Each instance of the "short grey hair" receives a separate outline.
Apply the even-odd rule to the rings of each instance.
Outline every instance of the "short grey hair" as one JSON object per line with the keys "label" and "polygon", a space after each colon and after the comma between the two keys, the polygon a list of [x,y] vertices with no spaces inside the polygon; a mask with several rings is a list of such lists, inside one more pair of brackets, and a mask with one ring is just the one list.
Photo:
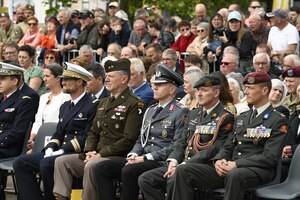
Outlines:
{"label": "short grey hair", "polygon": [[62,8],[58,10],[58,14],[59,12],[63,12],[68,18],[69,20],[71,17],[71,10],[67,8]]}
{"label": "short grey hair", "polygon": [[86,45],[81,46],[79,50],[79,53],[80,55],[83,51],[88,50],[92,55],[93,53],[93,48],[89,45],[86,44]]}
{"label": "short grey hair", "polygon": [[268,54],[263,52],[261,52],[256,54],[255,54],[253,58],[253,64],[254,64],[257,58],[266,57],[267,59],[267,61],[270,65],[270,58]]}
{"label": "short grey hair", "polygon": [[140,72],[145,72],[145,68],[143,63],[141,59],[137,58],[132,58],[128,60],[132,61],[131,62],[131,66],[133,66],[135,70],[135,71]]}
{"label": "short grey hair", "polygon": [[177,56],[176,51],[170,48],[165,50],[164,50],[162,55],[163,57],[167,55],[171,55],[175,61],[177,58]]}

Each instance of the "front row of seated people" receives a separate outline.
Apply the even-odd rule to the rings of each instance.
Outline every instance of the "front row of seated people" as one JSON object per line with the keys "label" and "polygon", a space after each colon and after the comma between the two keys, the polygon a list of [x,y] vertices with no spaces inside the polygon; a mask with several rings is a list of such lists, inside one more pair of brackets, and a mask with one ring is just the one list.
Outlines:
{"label": "front row of seated people", "polygon": [[[64,92],[70,94],[71,100],[64,103],[60,109],[57,129],[50,141],[41,152],[22,156],[15,160],[14,166],[19,192],[19,199],[69,199],[72,187],[72,176],[83,176],[83,199],[116,199],[112,180],[122,181],[121,199],[138,199],[139,187],[147,199],[164,199],[166,194],[168,199],[193,199],[194,188],[206,188],[211,189],[225,187],[225,200],[243,199],[243,194],[248,188],[270,182],[275,176],[275,171],[278,160],[281,156],[288,125],[286,118],[273,109],[268,98],[271,87],[271,81],[269,75],[264,72],[251,72],[244,79],[245,91],[248,103],[253,106],[250,110],[243,113],[235,120],[233,115],[225,109],[220,100],[222,98],[220,78],[215,74],[208,75],[201,78],[195,83],[200,107],[189,112],[174,101],[177,88],[184,82],[178,74],[162,65],[158,66],[153,83],[154,98],[159,102],[151,106],[145,111],[144,103],[133,94],[128,87],[128,82],[130,78],[130,62],[127,58],[114,61],[105,62],[106,78],[106,86],[111,95],[98,102],[84,92],[86,82],[94,76],[80,66],[68,63],[61,77]],[[1,91],[4,95],[0,106],[4,106],[4,112],[15,111],[4,105],[11,97],[10,93],[18,91],[18,87],[7,92]],[[0,74],[0,83],[8,77],[13,83],[18,82],[14,75],[11,79],[10,70],[0,69],[7,74]],[[37,172],[42,177],[44,188],[44,198],[36,177]],[[22,97],[23,101],[27,101],[28,97]],[[27,117],[29,122],[33,117]]]}

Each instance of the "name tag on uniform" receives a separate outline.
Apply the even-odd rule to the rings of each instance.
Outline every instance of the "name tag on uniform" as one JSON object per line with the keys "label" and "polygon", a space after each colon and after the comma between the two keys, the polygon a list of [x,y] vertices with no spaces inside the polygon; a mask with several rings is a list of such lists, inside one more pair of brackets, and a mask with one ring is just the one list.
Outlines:
{"label": "name tag on uniform", "polygon": [[14,108],[7,108],[6,107],[5,112],[12,112],[16,109]]}

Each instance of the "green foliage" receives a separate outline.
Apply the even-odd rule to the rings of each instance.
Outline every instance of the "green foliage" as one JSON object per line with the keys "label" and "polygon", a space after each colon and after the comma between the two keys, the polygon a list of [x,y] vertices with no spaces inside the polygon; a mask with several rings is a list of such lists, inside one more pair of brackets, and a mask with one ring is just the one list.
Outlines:
{"label": "green foliage", "polygon": [[[166,11],[172,16],[172,15],[176,15],[182,18],[187,18],[185,17],[194,18],[194,8],[197,3],[202,3],[206,5],[208,13],[209,16],[213,14],[221,8],[226,7],[227,9],[229,5],[238,1],[234,0],[209,0],[211,1],[205,0],[207,1],[199,0],[171,0],[173,1],[167,0],[142,0],[144,1],[138,0],[125,0],[128,1],[130,15],[133,15],[135,10],[142,7],[143,5],[147,5],[150,6],[154,5],[158,6],[161,10],[165,10]],[[240,0],[238,2],[242,8],[246,11],[250,0]]]}
{"label": "green foliage", "polygon": [[71,7],[72,2],[73,3],[77,3],[77,0],[43,0],[43,4],[49,6],[49,9],[47,10],[46,11],[47,16],[49,14],[57,14],[57,13],[59,9],[59,8],[64,7]]}

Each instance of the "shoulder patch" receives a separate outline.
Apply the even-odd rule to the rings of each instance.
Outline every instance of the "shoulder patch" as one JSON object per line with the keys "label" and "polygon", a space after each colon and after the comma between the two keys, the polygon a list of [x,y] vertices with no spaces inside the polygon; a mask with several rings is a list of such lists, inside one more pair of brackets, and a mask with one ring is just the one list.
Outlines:
{"label": "shoulder patch", "polygon": [[286,125],[282,125],[280,128],[280,131],[286,134],[287,133],[287,129]]}
{"label": "shoulder patch", "polygon": [[31,97],[27,96],[23,96],[22,99],[31,99]]}
{"label": "shoulder patch", "polygon": [[142,108],[140,109],[144,108],[144,103],[140,101],[139,101],[137,106],[139,107],[137,108]]}

